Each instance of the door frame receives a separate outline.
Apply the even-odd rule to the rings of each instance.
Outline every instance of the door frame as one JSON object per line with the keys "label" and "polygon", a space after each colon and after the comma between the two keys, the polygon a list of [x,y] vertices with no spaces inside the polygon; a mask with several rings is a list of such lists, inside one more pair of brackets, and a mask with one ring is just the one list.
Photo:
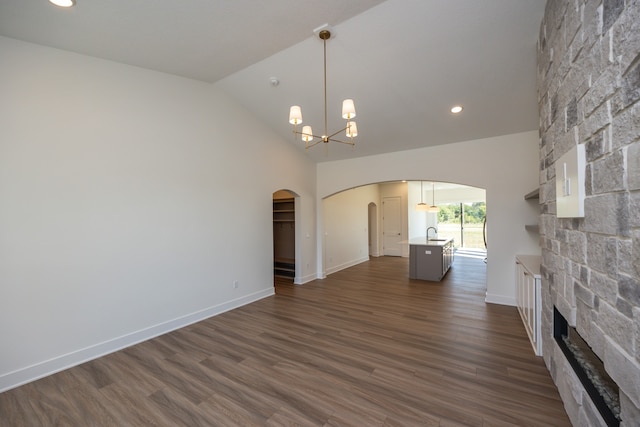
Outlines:
{"label": "door frame", "polygon": [[[295,192],[289,189],[283,188],[272,192],[272,200],[276,199],[276,194],[283,192],[289,193],[290,197],[294,199],[294,235],[293,239],[294,249],[294,257],[295,271],[294,276],[292,279],[294,284],[299,284],[300,282],[301,269],[300,260],[301,251],[300,232],[301,223],[300,204],[300,196]],[[275,241],[275,237],[272,231],[272,249]],[[275,250],[272,254],[272,258],[275,262]]]}
{"label": "door frame", "polygon": [[398,209],[399,211],[397,220],[399,221],[398,228],[399,233],[397,235],[402,242],[404,223],[403,219],[403,215],[402,202],[403,200],[401,196],[384,196],[382,199],[383,208],[382,206],[382,256],[403,256],[403,250],[401,245],[398,245],[397,252],[394,250],[390,252],[386,244],[385,238],[387,234],[387,223],[385,219],[385,213],[386,205],[387,201],[392,200],[397,203]]}
{"label": "door frame", "polygon": [[368,228],[369,250],[369,256],[377,257],[380,256],[379,244],[378,229],[378,205],[371,201],[368,205]]}

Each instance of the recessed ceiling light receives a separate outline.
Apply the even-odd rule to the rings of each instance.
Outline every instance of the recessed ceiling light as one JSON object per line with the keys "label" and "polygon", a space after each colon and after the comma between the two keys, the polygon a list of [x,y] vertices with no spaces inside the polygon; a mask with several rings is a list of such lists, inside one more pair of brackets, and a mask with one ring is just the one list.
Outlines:
{"label": "recessed ceiling light", "polygon": [[457,105],[453,107],[452,107],[450,111],[455,114],[462,112],[463,108],[462,106]]}
{"label": "recessed ceiling light", "polygon": [[49,0],[51,3],[57,6],[64,7],[71,7],[75,5],[75,0]]}

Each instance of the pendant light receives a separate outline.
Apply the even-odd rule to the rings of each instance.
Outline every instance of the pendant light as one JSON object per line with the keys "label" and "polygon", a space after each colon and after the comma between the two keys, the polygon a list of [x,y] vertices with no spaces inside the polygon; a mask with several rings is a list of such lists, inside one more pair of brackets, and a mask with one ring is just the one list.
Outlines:
{"label": "pendant light", "polygon": [[432,205],[427,208],[427,212],[437,213],[439,212],[439,208],[435,205],[435,184],[436,183],[432,182]]}
{"label": "pendant light", "polygon": [[426,204],[423,201],[423,183],[421,180],[421,201],[416,207],[416,211],[429,211],[430,207]]}

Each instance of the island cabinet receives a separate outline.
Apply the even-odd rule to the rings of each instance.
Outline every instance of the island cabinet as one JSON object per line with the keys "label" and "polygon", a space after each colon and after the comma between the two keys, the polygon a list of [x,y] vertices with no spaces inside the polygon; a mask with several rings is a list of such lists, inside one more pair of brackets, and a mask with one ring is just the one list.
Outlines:
{"label": "island cabinet", "polygon": [[440,281],[450,268],[453,262],[453,239],[428,240],[425,238],[416,238],[409,241],[410,249],[410,267],[409,278],[432,281]]}

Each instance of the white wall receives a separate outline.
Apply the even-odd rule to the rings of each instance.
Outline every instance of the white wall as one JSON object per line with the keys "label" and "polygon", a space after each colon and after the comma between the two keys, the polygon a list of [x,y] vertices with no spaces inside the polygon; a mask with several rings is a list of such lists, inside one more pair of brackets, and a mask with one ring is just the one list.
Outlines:
{"label": "white wall", "polygon": [[420,180],[458,183],[486,189],[488,246],[487,287],[487,301],[511,305],[515,305],[514,273],[514,254],[519,253],[539,253],[538,237],[525,230],[524,225],[537,222],[537,217],[522,196],[538,186],[538,142],[537,131],[516,134],[420,149],[404,151],[349,160],[320,163],[318,167],[318,199],[322,198],[346,188],[350,188],[370,183],[401,180]]}
{"label": "white wall", "polygon": [[273,293],[272,252],[272,192],[286,187],[300,196],[299,228],[308,236],[299,243],[303,273],[312,277],[317,273],[315,230],[316,195],[315,166],[288,141],[282,141],[211,85],[0,37],[0,268],[0,391],[96,356],[263,297]]}
{"label": "white wall", "polygon": [[[466,186],[465,187],[449,188],[440,190],[436,187],[436,205],[455,203],[455,204],[464,203],[471,203],[485,201],[486,197],[486,193],[484,189]],[[431,196],[431,191],[428,192]]]}
{"label": "white wall", "polygon": [[378,186],[371,185],[347,190],[334,195],[323,200],[324,224],[324,244],[326,261],[324,275],[332,273],[369,260],[368,227],[369,220],[368,211],[368,205],[373,202],[380,206]]}

